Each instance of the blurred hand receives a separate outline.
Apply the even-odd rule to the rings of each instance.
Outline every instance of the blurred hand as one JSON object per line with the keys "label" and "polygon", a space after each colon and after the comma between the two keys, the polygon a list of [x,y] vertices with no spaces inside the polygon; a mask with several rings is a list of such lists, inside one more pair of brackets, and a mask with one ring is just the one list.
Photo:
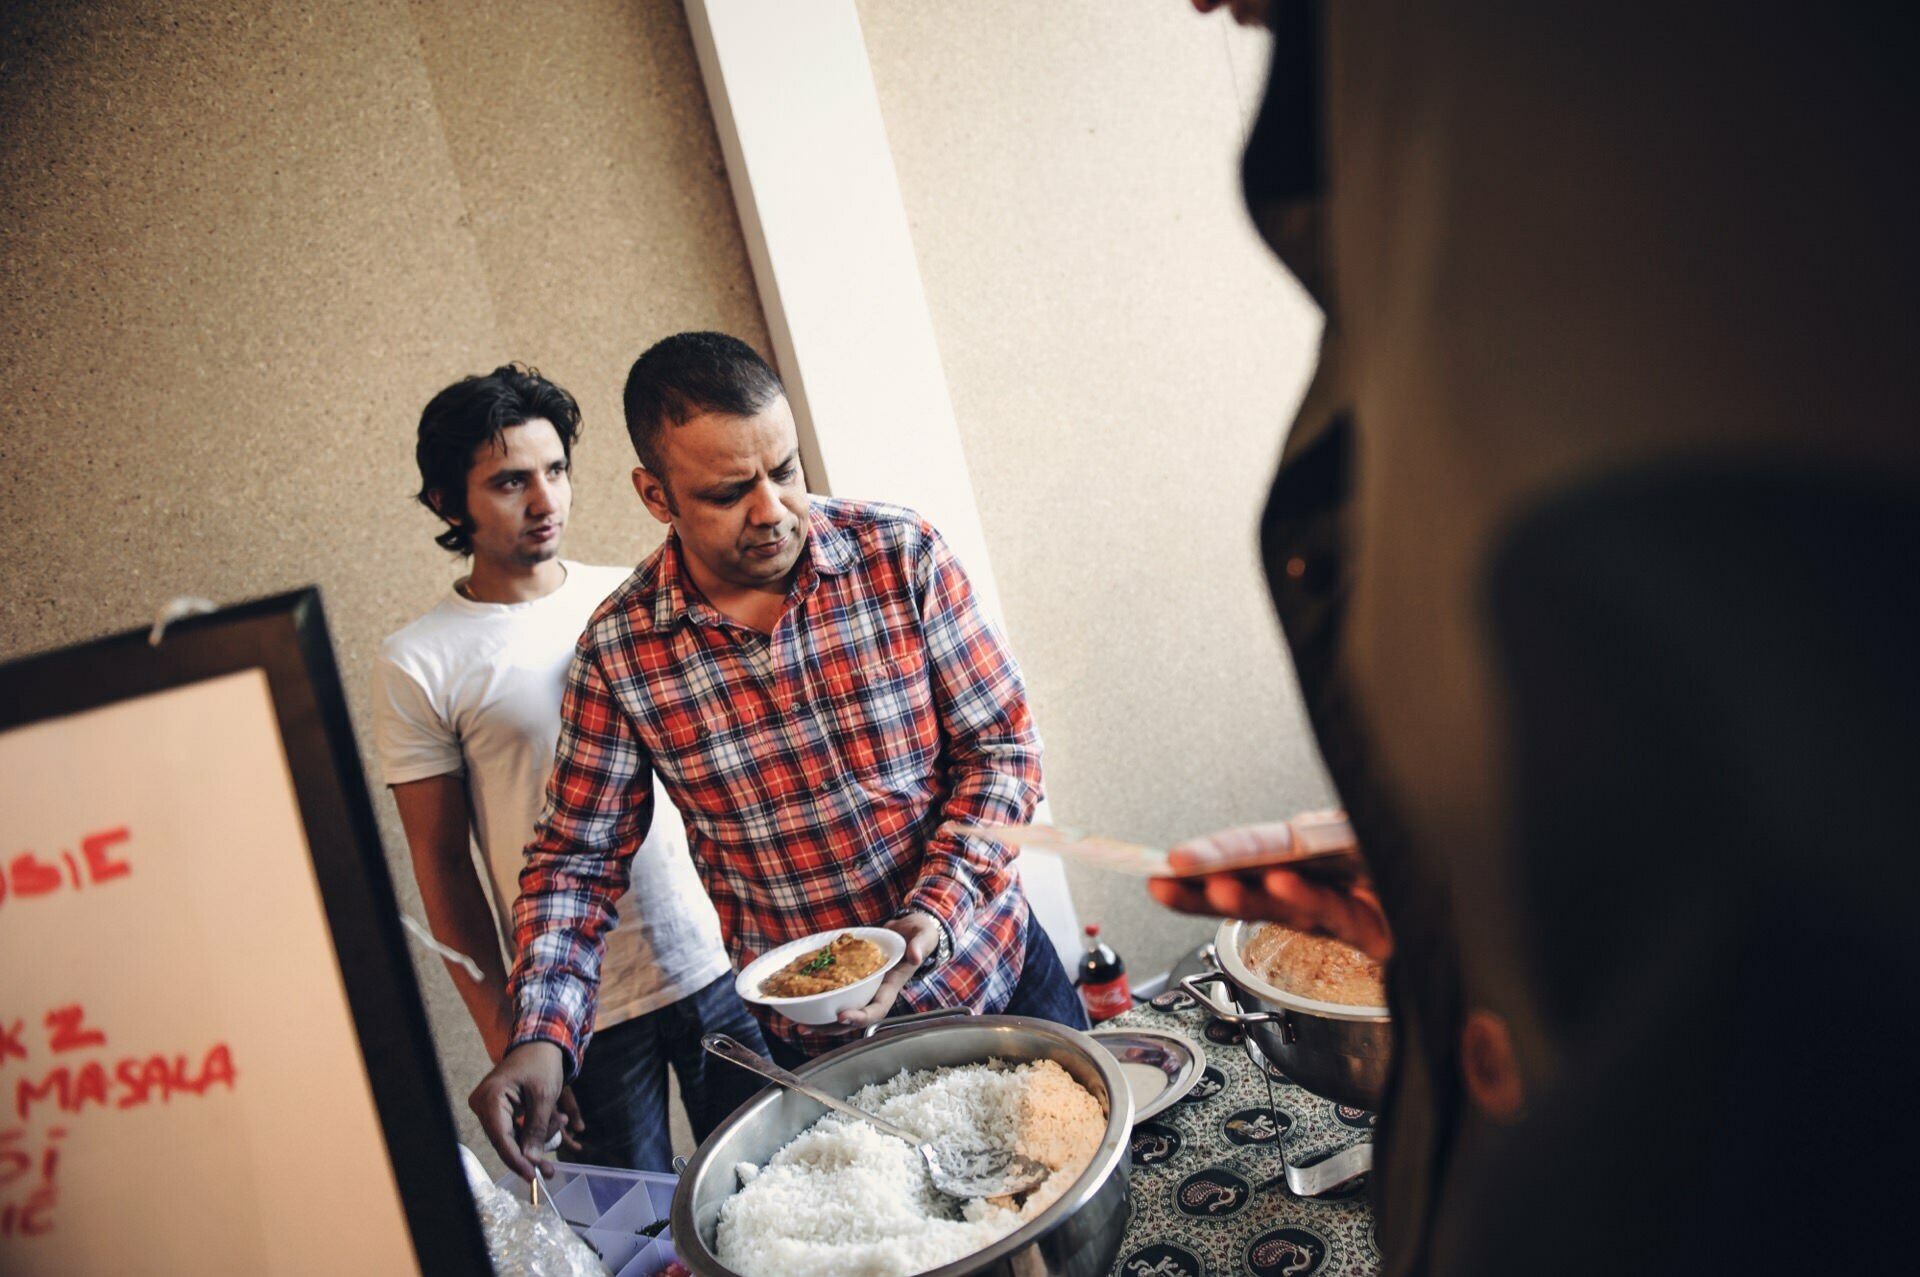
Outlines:
{"label": "blurred hand", "polygon": [[546,1146],[563,1124],[580,1121],[576,1109],[569,1119],[556,1112],[564,1087],[564,1055],[559,1046],[547,1041],[525,1042],[509,1051],[472,1093],[468,1103],[502,1160],[517,1174],[531,1182],[535,1173],[551,1176],[554,1168],[546,1156]]}
{"label": "blurred hand", "polygon": [[1208,14],[1222,7],[1228,7],[1235,21],[1244,26],[1260,26],[1265,24],[1269,0],[1191,0],[1193,7],[1202,15]]}
{"label": "blurred hand", "polygon": [[856,1028],[864,1028],[883,1020],[890,1012],[901,990],[923,963],[937,948],[940,924],[927,913],[914,912],[883,925],[904,937],[906,941],[905,955],[883,979],[872,1001],[864,1007],[842,1011],[837,1018],[840,1024]]}
{"label": "blurred hand", "polygon": [[1316,882],[1285,868],[1235,870],[1235,862],[1250,862],[1289,848],[1293,837],[1284,821],[1231,829],[1188,841],[1170,850],[1170,866],[1181,873],[1204,872],[1202,877],[1150,879],[1148,891],[1159,903],[1182,912],[1242,919],[1271,921],[1297,929],[1332,936],[1383,962],[1393,953],[1391,930],[1369,879],[1361,878],[1336,887]]}

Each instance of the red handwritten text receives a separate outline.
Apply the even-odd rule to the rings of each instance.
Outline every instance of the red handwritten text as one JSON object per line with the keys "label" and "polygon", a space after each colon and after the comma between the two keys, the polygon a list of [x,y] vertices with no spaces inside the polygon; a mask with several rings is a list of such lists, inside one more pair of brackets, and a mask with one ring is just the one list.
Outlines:
{"label": "red handwritten text", "polygon": [[190,1067],[186,1055],[126,1057],[109,1067],[95,1060],[76,1067],[62,1065],[51,1070],[36,1083],[28,1077],[16,1080],[14,1112],[24,1122],[37,1105],[51,1105],[63,1113],[78,1114],[91,1104],[104,1108],[126,1109],[157,1101],[168,1104],[177,1094],[199,1096],[216,1084],[232,1089],[237,1078],[228,1046],[217,1043],[206,1052],[195,1069]]}
{"label": "red handwritten text", "polygon": [[37,1236],[50,1232],[53,1226],[52,1211],[57,1199],[56,1191],[50,1184],[36,1188],[22,1203],[10,1203],[0,1206],[0,1237],[9,1237],[17,1234],[25,1236]]}
{"label": "red handwritten text", "polygon": [[69,849],[60,850],[56,859],[43,860],[34,850],[21,851],[0,866],[0,904],[11,897],[26,899],[53,894],[64,889],[77,891],[130,875],[133,867],[124,859],[116,859],[112,851],[117,845],[131,840],[129,830],[123,827],[87,834],[81,839],[79,858]]}
{"label": "red handwritten text", "polygon": [[[40,1017],[46,1048],[36,1059],[25,1019],[0,1016],[0,1070],[13,1075],[0,1088],[0,1111],[6,1106],[7,1086],[11,1087],[11,1118],[0,1116],[0,1239],[40,1236],[53,1230],[58,1194],[56,1176],[67,1115],[85,1116],[91,1106],[107,1113],[158,1103],[165,1106],[180,1096],[202,1096],[215,1087],[235,1088],[237,1073],[228,1044],[216,1042],[195,1057],[183,1053],[109,1056],[107,1032],[89,1023],[84,1005],[74,1003],[50,1008]],[[117,876],[104,848],[125,839],[124,829],[95,837],[107,840],[84,852],[91,867],[106,869],[105,877]],[[12,1058],[27,1062],[22,1067],[6,1069]],[[35,1136],[31,1128],[43,1125],[45,1134]],[[49,1068],[46,1056],[60,1057]]]}
{"label": "red handwritten text", "polygon": [[54,1054],[106,1045],[106,1035],[99,1030],[83,1027],[85,1012],[78,1004],[53,1009],[46,1014],[45,1023],[49,1033],[49,1048]]}
{"label": "red handwritten text", "polygon": [[45,1145],[37,1159],[30,1152],[25,1128],[0,1130],[0,1189],[6,1189],[38,1170],[37,1179],[22,1201],[0,1204],[0,1237],[41,1235],[53,1229],[52,1210],[58,1197],[55,1180],[59,1159],[58,1143],[66,1134],[65,1127],[53,1127],[46,1132]]}

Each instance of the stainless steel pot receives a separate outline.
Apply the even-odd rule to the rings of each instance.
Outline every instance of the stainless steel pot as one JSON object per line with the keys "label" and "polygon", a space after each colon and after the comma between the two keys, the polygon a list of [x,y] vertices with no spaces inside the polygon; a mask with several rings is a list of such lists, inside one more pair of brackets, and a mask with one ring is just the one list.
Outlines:
{"label": "stainless steel pot", "polygon": [[[1043,1213],[1003,1239],[964,1259],[929,1271],[924,1277],[1105,1277],[1116,1256],[1128,1215],[1129,1166],[1128,1147],[1133,1108],[1130,1091],[1115,1059],[1088,1036],[1055,1023],[1023,1017],[981,1016],[885,1028],[875,1036],[824,1055],[797,1071],[810,1083],[843,1098],[866,1085],[891,1078],[901,1070],[964,1065],[997,1058],[1019,1062],[1053,1059],[1105,1106],[1108,1121],[1099,1149],[1080,1178]],[[739,1277],[712,1252],[721,1204],[738,1189],[735,1167],[743,1161],[761,1165],[827,1111],[821,1104],[795,1092],[773,1087],[742,1106],[703,1143],[682,1172],[669,1215],[673,1239],[683,1262],[699,1277]]]}
{"label": "stainless steel pot", "polygon": [[[1218,1017],[1253,1034],[1263,1054],[1303,1088],[1337,1102],[1366,1109],[1377,1109],[1384,1093],[1393,1039],[1389,1013],[1385,1007],[1352,1007],[1305,998],[1274,986],[1250,970],[1241,955],[1256,923],[1233,920],[1222,923],[1213,942],[1219,971],[1184,978],[1180,986]],[[1253,1010],[1239,1010],[1210,995],[1209,986],[1230,983],[1242,1006]]]}

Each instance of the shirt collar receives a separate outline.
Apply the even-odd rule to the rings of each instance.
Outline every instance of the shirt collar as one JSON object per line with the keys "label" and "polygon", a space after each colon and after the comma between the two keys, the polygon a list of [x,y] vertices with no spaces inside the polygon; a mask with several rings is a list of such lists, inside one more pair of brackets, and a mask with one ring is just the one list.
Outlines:
{"label": "shirt collar", "polygon": [[679,540],[675,531],[669,526],[665,540],[657,552],[651,619],[653,630],[663,634],[671,630],[681,619],[689,616],[691,601],[686,589],[686,578]]}
{"label": "shirt collar", "polygon": [[[689,594],[681,546],[676,532],[670,527],[660,550],[652,614],[653,628],[658,632],[668,631],[681,620],[718,619],[718,614],[703,600]],[[810,504],[805,560],[811,571],[800,571],[794,582],[795,593],[809,594],[815,575],[841,576],[853,566],[858,555],[852,537],[828,517],[822,506],[832,504],[825,498],[815,498]]]}
{"label": "shirt collar", "polygon": [[857,548],[851,535],[827,516],[835,503],[826,498],[817,498],[810,504],[809,519],[808,555],[816,572],[827,575],[840,575],[852,568],[857,558]]}

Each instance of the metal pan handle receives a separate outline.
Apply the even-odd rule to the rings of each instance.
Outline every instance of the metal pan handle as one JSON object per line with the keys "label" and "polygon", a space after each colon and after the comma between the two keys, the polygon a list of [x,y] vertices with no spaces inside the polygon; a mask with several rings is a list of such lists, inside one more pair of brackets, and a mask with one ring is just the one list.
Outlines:
{"label": "metal pan handle", "polygon": [[925,1011],[887,1018],[867,1027],[862,1034],[862,1038],[869,1038],[882,1031],[888,1031],[909,1026],[917,1023],[945,1018],[974,1016],[978,1013],[970,1006],[936,1008]]}
{"label": "metal pan handle", "polygon": [[1180,983],[1181,989],[1220,1019],[1236,1026],[1246,1026],[1284,1019],[1284,1013],[1268,1012],[1246,1013],[1234,1006],[1217,1001],[1204,990],[1204,986],[1219,983],[1230,983],[1229,977],[1220,971],[1200,973],[1183,978]]}

